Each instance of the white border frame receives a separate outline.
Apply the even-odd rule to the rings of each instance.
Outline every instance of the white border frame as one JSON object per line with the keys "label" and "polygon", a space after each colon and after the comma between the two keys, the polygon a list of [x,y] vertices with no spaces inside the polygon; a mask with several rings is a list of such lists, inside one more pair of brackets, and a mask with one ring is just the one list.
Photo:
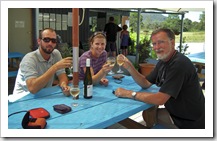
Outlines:
{"label": "white border frame", "polygon": [[[1,67],[1,130],[1,136],[4,137],[214,137],[213,124],[214,124],[213,119],[213,8],[214,6],[213,1],[123,1],[114,1],[116,3],[114,4],[110,1],[45,1],[1,1]],[[118,8],[126,8],[133,7],[138,8],[145,7],[154,8],[152,7],[163,8],[168,7],[173,8],[180,7],[185,8],[189,8],[189,6],[192,8],[205,8],[205,19],[206,23],[205,34],[205,39],[206,51],[205,53],[206,65],[206,84],[206,129],[190,130],[178,129],[174,130],[170,129],[156,130],[137,129],[132,130],[116,129],[96,129],[98,130],[90,129],[91,130],[83,129],[52,129],[36,130],[8,129],[8,110],[3,110],[2,107],[8,109],[7,95],[8,87],[4,87],[8,85],[7,79],[8,81],[7,74],[8,74],[7,65],[8,39],[8,8],[94,8],[97,6],[103,6],[103,8],[111,8],[109,7]]]}

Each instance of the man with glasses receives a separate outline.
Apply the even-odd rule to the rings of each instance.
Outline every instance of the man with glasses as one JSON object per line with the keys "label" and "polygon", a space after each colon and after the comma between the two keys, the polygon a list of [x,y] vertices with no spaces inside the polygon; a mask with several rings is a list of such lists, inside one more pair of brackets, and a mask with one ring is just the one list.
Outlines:
{"label": "man with glasses", "polygon": [[55,48],[57,44],[57,36],[55,31],[51,28],[46,28],[40,32],[39,38],[37,41],[39,46],[38,49],[25,55],[20,64],[20,66],[16,80],[14,90],[12,95],[9,95],[9,101],[14,101],[24,96],[29,93],[35,94],[36,93],[43,88],[50,87],[52,86],[55,76],[57,76],[59,81],[59,85],[62,89],[63,93],[68,96],[69,94],[70,87],[68,85],[68,80],[67,76],[65,72],[65,68],[70,68],[71,65],[72,67],[72,57],[68,57],[63,59],[59,51]]}
{"label": "man with glasses", "polygon": [[[205,99],[202,90],[200,86],[198,77],[195,68],[190,59],[185,56],[181,53],[175,50],[175,36],[173,32],[169,29],[162,28],[152,32],[151,37],[153,48],[159,60],[154,70],[146,77],[141,74],[135,69],[130,61],[126,60],[122,67],[126,68],[129,71],[135,81],[143,88],[149,88],[153,83],[160,87],[159,92],[155,93],[155,94],[147,92],[135,92],[132,90],[127,90],[122,88],[118,88],[115,92],[116,96],[121,97],[126,97],[141,101],[158,106],[159,105],[164,105],[166,108],[157,108],[157,122],[163,125],[167,128],[201,129],[205,129]],[[147,112],[143,112],[144,120],[147,120],[146,113]]]}

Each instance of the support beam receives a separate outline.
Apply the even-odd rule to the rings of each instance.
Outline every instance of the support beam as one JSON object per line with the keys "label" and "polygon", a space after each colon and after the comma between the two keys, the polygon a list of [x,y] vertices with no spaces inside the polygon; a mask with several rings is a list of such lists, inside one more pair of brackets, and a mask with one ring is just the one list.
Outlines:
{"label": "support beam", "polygon": [[181,21],[180,34],[180,41],[179,52],[181,52],[182,44],[182,40],[183,36],[181,35],[183,35],[183,31],[184,21],[184,14],[181,14]]}
{"label": "support beam", "polygon": [[141,12],[141,8],[139,8],[138,11],[137,24],[137,35],[136,48],[136,59],[135,63],[138,64],[139,62],[139,55],[137,45],[139,44],[140,36],[140,18]]}
{"label": "support beam", "polygon": [[72,36],[73,58],[73,84],[76,85],[79,83],[79,68],[78,64],[79,52],[79,8],[73,8],[72,11],[73,12],[72,15]]}

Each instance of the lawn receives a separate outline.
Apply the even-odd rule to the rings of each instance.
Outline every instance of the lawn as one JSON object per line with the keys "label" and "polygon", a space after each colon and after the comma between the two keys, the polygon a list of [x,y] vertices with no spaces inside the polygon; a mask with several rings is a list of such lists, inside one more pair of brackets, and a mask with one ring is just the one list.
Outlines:
{"label": "lawn", "polygon": [[[205,42],[205,32],[203,31],[199,32],[183,32],[183,38],[185,38],[184,41],[186,43],[194,43]],[[144,39],[144,38],[146,35],[150,37],[151,33],[150,32],[148,33],[141,33],[140,36],[140,40]],[[130,34],[130,35],[135,42],[136,39],[136,33],[131,34],[133,33]],[[176,35],[176,42],[178,43],[180,39],[180,35]]]}
{"label": "lawn", "polygon": [[[188,43],[194,43],[205,42],[205,32],[204,31],[202,32],[183,32],[183,38],[185,38],[185,42]],[[176,35],[176,42],[179,42],[180,36],[179,34],[177,37]]]}
{"label": "lawn", "polygon": [[[205,41],[205,32],[183,32],[183,43],[204,43]],[[137,36],[137,35],[134,31],[133,35],[131,32],[130,35],[131,37],[134,42],[134,46],[130,46],[129,49],[129,54],[135,54],[136,52],[136,46],[135,48],[136,42],[135,44]],[[143,41],[146,36],[148,40],[149,39],[151,34],[151,32],[144,32],[140,34],[140,41]],[[180,35],[176,35],[175,37],[176,39],[176,43],[179,43],[180,41]]]}

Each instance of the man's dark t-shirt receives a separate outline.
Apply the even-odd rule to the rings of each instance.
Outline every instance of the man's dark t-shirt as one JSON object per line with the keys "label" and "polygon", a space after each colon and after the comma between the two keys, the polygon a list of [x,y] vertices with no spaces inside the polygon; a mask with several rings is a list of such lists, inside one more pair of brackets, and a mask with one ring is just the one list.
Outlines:
{"label": "man's dark t-shirt", "polygon": [[115,42],[116,40],[117,32],[121,31],[123,29],[116,24],[114,23],[108,23],[105,25],[104,32],[106,32],[106,37],[108,42]]}

